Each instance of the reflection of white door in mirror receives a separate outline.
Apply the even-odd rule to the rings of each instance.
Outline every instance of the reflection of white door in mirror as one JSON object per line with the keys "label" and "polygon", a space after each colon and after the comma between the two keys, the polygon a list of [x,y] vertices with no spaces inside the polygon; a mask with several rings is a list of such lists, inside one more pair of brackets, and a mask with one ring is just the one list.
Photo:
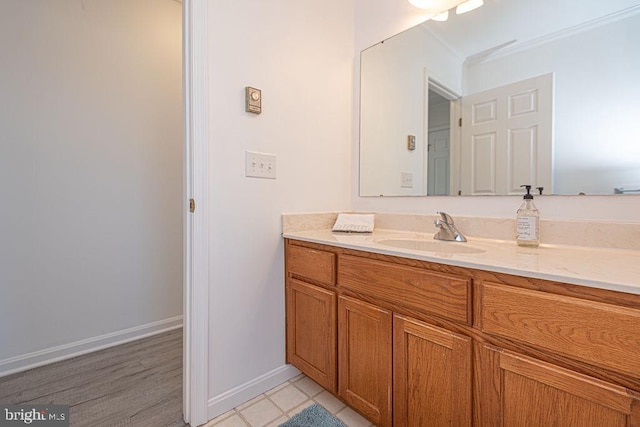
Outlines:
{"label": "reflection of white door in mirror", "polygon": [[544,187],[547,193],[552,193],[553,127],[553,73],[540,76],[462,97],[462,110],[460,190],[462,195],[522,194],[521,184],[529,184],[535,187]]}
{"label": "reflection of white door in mirror", "polygon": [[428,134],[428,165],[427,170],[428,174],[427,183],[427,195],[449,195],[450,182],[449,178],[450,174],[450,129],[447,128],[439,130],[433,131],[430,130]]}

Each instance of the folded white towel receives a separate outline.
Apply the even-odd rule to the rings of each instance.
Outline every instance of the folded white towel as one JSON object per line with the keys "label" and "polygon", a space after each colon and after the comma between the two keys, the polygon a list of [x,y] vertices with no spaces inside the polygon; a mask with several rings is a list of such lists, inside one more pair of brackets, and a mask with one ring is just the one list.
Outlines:
{"label": "folded white towel", "polygon": [[374,226],[374,214],[339,214],[335,223],[331,231],[345,232],[368,233],[373,232]]}

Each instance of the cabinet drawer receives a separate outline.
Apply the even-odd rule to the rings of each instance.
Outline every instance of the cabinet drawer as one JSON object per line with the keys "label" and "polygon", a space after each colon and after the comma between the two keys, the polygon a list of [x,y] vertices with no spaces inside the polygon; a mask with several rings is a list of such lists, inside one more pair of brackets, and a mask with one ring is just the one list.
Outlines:
{"label": "cabinet drawer", "polygon": [[325,284],[331,285],[335,285],[335,254],[328,252],[290,244],[287,245],[286,264],[287,272]]}
{"label": "cabinet drawer", "polygon": [[470,309],[470,279],[443,273],[439,273],[415,267],[402,266],[387,262],[374,260],[348,255],[341,255],[338,260],[338,286],[368,295],[387,302],[429,314],[433,314],[469,324],[471,320]]}
{"label": "cabinet drawer", "polygon": [[482,283],[481,288],[481,329],[486,332],[517,340],[540,347],[599,366],[631,374],[637,377],[640,364],[640,310],[617,306],[610,304],[490,283]]}

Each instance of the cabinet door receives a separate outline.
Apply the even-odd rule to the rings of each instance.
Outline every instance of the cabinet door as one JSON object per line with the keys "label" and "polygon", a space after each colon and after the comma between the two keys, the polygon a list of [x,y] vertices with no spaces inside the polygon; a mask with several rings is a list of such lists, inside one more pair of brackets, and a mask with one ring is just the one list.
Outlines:
{"label": "cabinet door", "polygon": [[336,293],[331,291],[293,279],[289,279],[286,288],[286,307],[287,361],[295,366],[326,389],[336,393],[336,360],[337,356]]}
{"label": "cabinet door", "polygon": [[391,426],[392,362],[392,313],[386,310],[351,298],[341,296],[338,301],[339,373],[339,395],[351,406],[360,412],[373,423],[379,426]]}
{"label": "cabinet door", "polygon": [[410,427],[445,426],[470,426],[472,405],[472,343],[470,338],[411,319],[395,314],[393,321],[394,396],[393,401],[394,426]]}
{"label": "cabinet door", "polygon": [[481,425],[519,427],[544,426],[567,427],[628,427],[640,425],[640,396],[620,386],[515,353],[489,347],[485,345],[482,351],[484,355],[483,365],[485,377],[481,383],[481,394],[480,405],[487,405],[479,410],[483,416],[478,420]]}

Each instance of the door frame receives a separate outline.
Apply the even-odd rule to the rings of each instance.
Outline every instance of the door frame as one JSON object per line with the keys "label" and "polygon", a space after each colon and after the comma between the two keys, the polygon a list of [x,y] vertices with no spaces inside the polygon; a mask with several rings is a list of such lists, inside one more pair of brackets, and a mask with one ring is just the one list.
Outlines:
{"label": "door frame", "polygon": [[[208,158],[207,96],[208,92],[207,53],[207,0],[183,0],[183,77],[184,109],[184,224],[183,237],[184,279],[183,302],[184,306],[183,377],[183,411],[185,421],[194,427],[208,422],[208,350],[209,318],[208,314],[209,300],[209,239]],[[190,213],[190,199],[195,200],[195,211]]]}

